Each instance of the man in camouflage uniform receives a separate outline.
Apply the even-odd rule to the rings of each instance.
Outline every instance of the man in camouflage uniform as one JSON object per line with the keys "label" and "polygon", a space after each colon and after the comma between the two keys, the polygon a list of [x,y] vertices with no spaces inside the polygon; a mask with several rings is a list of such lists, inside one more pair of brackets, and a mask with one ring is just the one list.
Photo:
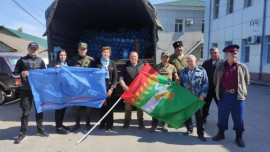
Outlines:
{"label": "man in camouflage uniform", "polygon": [[[79,42],[78,49],[79,55],[71,59],[70,64],[71,66],[80,67],[89,68],[93,62],[95,60],[91,57],[86,55],[87,51],[87,44],[82,42],[80,44]],[[86,111],[86,128],[89,130],[91,127],[90,123],[91,115],[93,109],[90,107],[74,106],[74,112],[76,120],[76,124],[71,128],[71,132],[73,132],[77,131],[80,127],[80,121],[81,113],[84,107]]]}
{"label": "man in camouflage uniform", "polygon": [[173,53],[170,57],[169,63],[175,66],[177,70],[177,74],[179,74],[186,66],[187,68],[187,59],[184,53],[184,50],[182,41],[177,41],[173,43],[174,50],[175,48],[174,55]]}
{"label": "man in camouflage uniform", "polygon": [[[154,69],[161,75],[166,78],[170,80],[174,77],[175,81],[178,82],[179,82],[179,79],[176,68],[171,64],[169,62],[170,57],[169,56],[168,52],[162,52],[161,57],[161,63],[159,64],[154,65]],[[152,126],[150,130],[149,131],[150,133],[154,133],[156,128],[158,124],[158,120],[154,118],[152,118]],[[163,126],[162,131],[164,132],[168,132],[168,125],[162,122],[161,122]]]}

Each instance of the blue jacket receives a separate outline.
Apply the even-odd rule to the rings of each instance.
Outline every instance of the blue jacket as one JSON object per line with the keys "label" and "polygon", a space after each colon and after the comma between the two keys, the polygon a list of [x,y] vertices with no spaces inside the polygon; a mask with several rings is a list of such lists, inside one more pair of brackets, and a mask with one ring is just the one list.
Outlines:
{"label": "blue jacket", "polygon": [[193,71],[190,75],[190,76],[188,75],[189,69],[188,67],[184,68],[180,73],[180,77],[179,82],[180,80],[180,85],[193,94],[199,97],[200,96],[206,97],[206,96],[208,92],[209,85],[208,84],[208,78],[205,70],[204,69],[204,68],[196,66]]}

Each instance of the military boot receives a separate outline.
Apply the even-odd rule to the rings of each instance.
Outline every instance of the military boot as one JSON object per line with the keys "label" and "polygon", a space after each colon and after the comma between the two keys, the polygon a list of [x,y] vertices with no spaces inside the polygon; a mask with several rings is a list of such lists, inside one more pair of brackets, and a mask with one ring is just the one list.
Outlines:
{"label": "military boot", "polygon": [[124,129],[129,128],[129,121],[124,121],[124,124],[122,128],[126,128]]}
{"label": "military boot", "polygon": [[235,143],[240,147],[245,147],[245,143],[243,141],[242,137],[242,133],[237,133],[236,131],[236,136]]}
{"label": "military boot", "polygon": [[139,129],[145,129],[143,118],[139,118],[141,119],[138,119],[139,125]]}
{"label": "military boot", "polygon": [[217,135],[211,140],[216,141],[217,141],[225,139],[224,130],[219,129],[219,131]]}
{"label": "military boot", "polygon": [[70,131],[73,132],[77,131],[80,127],[80,117],[77,117],[76,120],[76,124],[72,127]]}

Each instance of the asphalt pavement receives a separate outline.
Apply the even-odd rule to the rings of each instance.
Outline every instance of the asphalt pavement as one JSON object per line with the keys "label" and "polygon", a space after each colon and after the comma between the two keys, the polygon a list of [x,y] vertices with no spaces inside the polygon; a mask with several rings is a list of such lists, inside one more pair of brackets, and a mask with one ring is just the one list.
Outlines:
{"label": "asphalt pavement", "polygon": [[[44,111],[44,125],[45,131],[51,135],[47,138],[38,136],[36,127],[34,109],[32,108],[27,134],[27,138],[20,144],[13,144],[19,133],[20,127],[20,117],[22,112],[19,106],[19,102],[11,103],[0,107],[0,152],[74,152],[84,152],[88,151],[95,152],[168,152],[270,152],[270,87],[255,85],[248,86],[248,96],[246,100],[244,115],[244,122],[246,130],[243,135],[246,146],[245,148],[239,148],[234,142],[235,138],[235,134],[232,129],[233,125],[231,117],[229,123],[229,130],[225,132],[226,139],[218,142],[212,141],[212,137],[216,135],[217,131],[217,107],[213,101],[210,110],[210,115],[205,126],[205,134],[207,142],[203,142],[198,139],[196,133],[196,126],[193,134],[189,136],[183,136],[182,133],[186,131],[184,126],[178,129],[169,128],[169,133],[164,133],[160,131],[161,127],[154,133],[147,132],[151,126],[151,117],[144,113],[146,129],[142,130],[139,129],[135,110],[132,114],[132,118],[131,127],[127,129],[122,129],[124,114],[123,112],[115,112],[114,115],[115,120],[113,132],[106,132],[106,129],[101,130],[97,128],[81,143],[77,145],[76,142],[80,140],[87,131],[84,124],[86,120],[82,120],[82,124],[80,130],[75,133],[70,133],[67,135],[59,135],[55,133],[54,111]],[[74,125],[74,118],[72,108],[68,107],[65,116],[64,125],[69,126]],[[91,123],[93,126],[98,120],[98,111],[96,110]],[[193,123],[195,123],[195,119],[193,116]]]}

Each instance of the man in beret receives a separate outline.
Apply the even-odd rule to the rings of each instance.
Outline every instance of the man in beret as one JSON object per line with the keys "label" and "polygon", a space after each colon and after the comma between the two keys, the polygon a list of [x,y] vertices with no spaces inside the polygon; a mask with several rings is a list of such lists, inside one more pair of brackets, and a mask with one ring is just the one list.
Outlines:
{"label": "man in beret", "polygon": [[[78,53],[80,54],[72,58],[70,62],[70,66],[81,67],[88,68],[92,67],[94,60],[93,58],[87,55],[87,44],[82,42],[80,42],[78,46]],[[81,114],[84,108],[85,108],[86,112],[86,128],[87,130],[91,129],[90,121],[93,108],[90,107],[74,106],[74,111],[76,122],[76,124],[71,128],[71,132],[73,132],[77,131],[80,127],[80,122]]]}
{"label": "man in beret", "polygon": [[245,102],[244,101],[247,95],[247,86],[250,82],[250,78],[247,66],[237,60],[238,51],[239,47],[238,45],[230,45],[223,49],[226,54],[227,60],[218,64],[215,71],[214,76],[214,83],[216,86],[216,96],[218,100],[218,122],[217,127],[218,125],[219,130],[218,134],[213,138],[214,141],[218,141],[224,139],[225,140],[224,131],[228,129],[228,122],[229,114],[231,113],[233,119],[234,125],[233,129],[234,129],[236,133],[236,137],[235,142],[240,147],[245,147],[245,145],[242,138],[242,134],[244,130],[243,118],[243,114]]}
{"label": "man in beret", "polygon": [[175,66],[177,70],[177,74],[179,74],[186,66],[187,68],[187,59],[184,53],[184,49],[182,41],[177,41],[173,43],[174,51],[175,49],[174,54],[173,53],[170,57],[169,63]]}
{"label": "man in beret", "polygon": [[[21,89],[21,97],[20,106],[23,112],[21,118],[21,126],[20,133],[18,137],[15,141],[16,142],[13,143],[18,144],[24,140],[26,136],[27,126],[28,128],[28,122],[31,110],[32,105],[33,103],[35,104],[33,96],[30,85],[29,86],[28,75],[29,75],[28,71],[31,70],[42,69],[46,68],[45,64],[42,58],[38,57],[37,56],[38,51],[39,47],[37,43],[33,42],[29,43],[29,44],[27,49],[28,53],[27,55],[19,59],[16,64],[13,74],[16,75],[20,75],[21,80],[22,84]],[[43,123],[43,113],[37,113],[36,111],[36,119],[38,134],[39,135],[43,137],[48,137],[49,135],[44,131],[42,121]]]}

